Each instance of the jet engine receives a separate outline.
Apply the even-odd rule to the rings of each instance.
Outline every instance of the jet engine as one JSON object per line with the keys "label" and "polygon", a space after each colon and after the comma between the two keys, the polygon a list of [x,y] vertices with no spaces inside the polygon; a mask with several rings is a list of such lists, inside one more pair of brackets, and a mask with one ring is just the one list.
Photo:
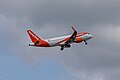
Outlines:
{"label": "jet engine", "polygon": [[78,43],[82,42],[82,38],[77,38],[76,37],[75,42]]}

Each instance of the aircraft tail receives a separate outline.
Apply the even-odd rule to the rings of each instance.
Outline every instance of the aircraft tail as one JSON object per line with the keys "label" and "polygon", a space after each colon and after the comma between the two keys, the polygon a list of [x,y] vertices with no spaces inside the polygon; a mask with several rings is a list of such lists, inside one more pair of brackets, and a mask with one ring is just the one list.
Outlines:
{"label": "aircraft tail", "polygon": [[33,30],[27,30],[27,34],[28,33],[30,38],[32,41],[32,42],[36,44],[36,43],[40,43],[38,42],[43,40],[41,39],[33,32],[31,31]]}

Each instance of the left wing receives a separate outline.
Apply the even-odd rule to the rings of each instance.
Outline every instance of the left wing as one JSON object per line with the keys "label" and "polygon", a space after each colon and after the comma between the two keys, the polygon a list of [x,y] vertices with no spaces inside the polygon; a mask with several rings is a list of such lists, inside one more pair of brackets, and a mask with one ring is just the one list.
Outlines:
{"label": "left wing", "polygon": [[77,33],[77,32],[73,27],[71,28],[75,31],[74,32],[69,39],[65,42],[65,46],[69,45],[69,44],[75,40]]}
{"label": "left wing", "polygon": [[65,49],[64,48],[64,47],[69,46],[70,46],[70,42],[71,43],[75,40],[77,33],[77,32],[72,26],[72,28],[74,32],[70,37],[65,43],[62,47],[61,45],[61,50]]}

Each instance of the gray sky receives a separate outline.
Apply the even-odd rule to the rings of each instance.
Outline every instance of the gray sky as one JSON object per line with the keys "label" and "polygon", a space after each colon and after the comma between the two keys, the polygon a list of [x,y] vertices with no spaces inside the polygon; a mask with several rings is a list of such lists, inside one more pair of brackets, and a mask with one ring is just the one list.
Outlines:
{"label": "gray sky", "polygon": [[[54,0],[13,0],[7,1],[9,0],[3,0],[5,1],[0,0],[0,36],[1,38],[0,43],[2,46],[0,48],[4,52],[6,49],[12,51],[16,55],[22,59],[19,60],[22,60],[31,64],[34,63],[38,63],[44,59],[52,58],[58,62],[60,64],[65,67],[66,70],[73,76],[74,76],[74,80],[120,80],[120,53],[120,44],[120,9],[120,1],[118,0],[73,0],[75,1],[63,0],[58,1]],[[31,29],[36,33],[43,38],[53,37],[71,33],[72,34],[71,26],[75,25],[75,28],[79,31],[86,31],[90,32],[93,36],[93,37],[94,38],[89,41],[87,46],[83,43],[74,45],[74,43],[71,48],[72,49],[65,49],[65,50],[61,52],[58,47],[54,48],[34,48],[25,46],[30,42],[30,40],[26,32],[27,29]]]}

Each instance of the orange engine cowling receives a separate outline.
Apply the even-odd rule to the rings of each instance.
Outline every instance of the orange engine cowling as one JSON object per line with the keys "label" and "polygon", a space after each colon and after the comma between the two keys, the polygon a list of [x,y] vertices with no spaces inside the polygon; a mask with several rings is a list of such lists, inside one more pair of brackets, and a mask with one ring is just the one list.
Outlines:
{"label": "orange engine cowling", "polygon": [[76,38],[76,43],[78,43],[82,42],[82,38]]}

